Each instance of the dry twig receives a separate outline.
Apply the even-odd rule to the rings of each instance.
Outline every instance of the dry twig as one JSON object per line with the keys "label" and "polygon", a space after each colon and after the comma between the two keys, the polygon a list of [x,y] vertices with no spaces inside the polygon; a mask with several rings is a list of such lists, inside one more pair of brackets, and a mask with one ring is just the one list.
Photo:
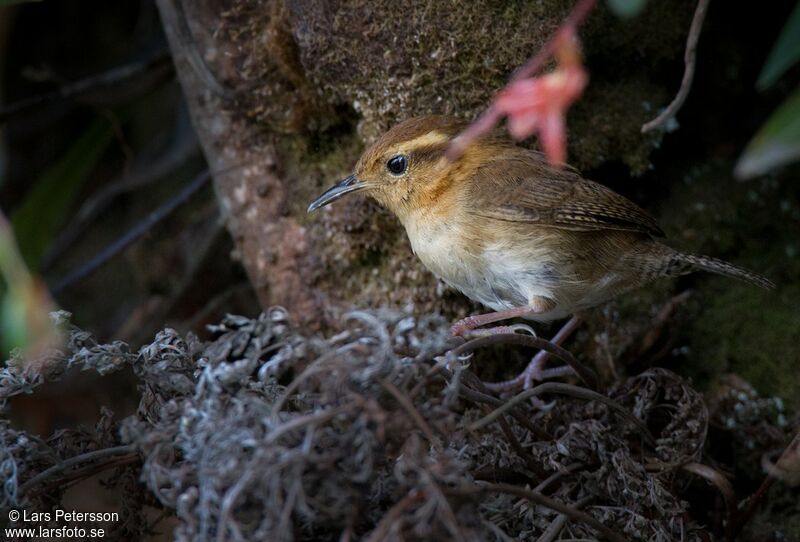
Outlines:
{"label": "dry twig", "polygon": [[454,488],[445,490],[446,493],[454,495],[471,495],[487,493],[504,493],[514,495],[563,514],[573,520],[585,523],[602,533],[604,537],[613,542],[626,542],[625,538],[603,524],[594,517],[571,506],[560,502],[534,491],[508,484],[484,484],[467,487]]}
{"label": "dry twig", "polygon": [[210,173],[205,171],[194,178],[175,195],[150,213],[141,221],[103,249],[92,258],[77,269],[69,273],[50,288],[53,295],[57,295],[73,284],[94,272],[144,234],[155,225],[167,217],[203,187],[211,178]]}
{"label": "dry twig", "polygon": [[65,84],[57,90],[28,97],[13,103],[0,106],[0,125],[15,117],[25,114],[37,108],[57,102],[82,98],[88,95],[108,94],[112,90],[128,97],[132,87],[139,92],[143,92],[165,81],[167,77],[172,76],[173,69],[170,56],[167,51],[160,51],[153,56],[135,61],[83,79]]}
{"label": "dry twig", "polygon": [[684,55],[685,69],[680,88],[673,100],[656,118],[644,124],[641,129],[642,134],[662,127],[677,114],[687,97],[693,81],[696,62],[696,51],[697,45],[710,0],[698,0],[698,2],[691,25]]}
{"label": "dry twig", "polygon": [[640,429],[644,437],[651,445],[655,445],[655,440],[646,425],[614,400],[588,389],[563,383],[550,382],[541,384],[528,390],[524,391],[510,399],[491,413],[470,425],[469,429],[475,432],[496,419],[508,410],[532,397],[547,393],[555,393],[577,397],[582,399],[598,401],[608,406]]}
{"label": "dry twig", "polygon": [[[747,504],[745,509],[732,529],[732,535],[731,539],[735,540],[745,526],[752,518],[759,506],[766,496],[770,488],[777,479],[772,472],[768,473],[756,492],[747,499]],[[780,466],[784,458],[792,454],[800,453],[800,432],[798,432],[778,459],[777,464]]]}
{"label": "dry twig", "polygon": [[734,488],[728,479],[716,469],[704,464],[694,462],[682,466],[683,470],[704,478],[718,489],[722,495],[727,509],[726,534],[727,540],[733,541],[733,529],[738,507],[738,500]]}
{"label": "dry twig", "polygon": [[408,397],[402,394],[398,388],[384,379],[378,379],[381,385],[402,407],[420,429],[430,443],[438,448],[441,444],[440,440],[436,437],[429,425],[410,401]]}

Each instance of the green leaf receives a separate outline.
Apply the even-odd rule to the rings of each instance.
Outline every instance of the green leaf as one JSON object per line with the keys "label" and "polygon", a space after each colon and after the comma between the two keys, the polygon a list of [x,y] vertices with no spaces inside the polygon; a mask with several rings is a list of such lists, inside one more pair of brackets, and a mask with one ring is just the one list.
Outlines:
{"label": "green leaf", "polygon": [[648,0],[608,0],[609,7],[617,16],[629,18],[638,15],[644,8]]}
{"label": "green leaf", "polygon": [[12,295],[20,283],[27,281],[29,276],[17,253],[10,226],[0,211],[0,355],[0,359],[5,359],[5,355],[12,347],[29,342],[24,318],[20,318],[20,307],[16,298]]}
{"label": "green leaf", "polygon": [[31,270],[36,270],[45,251],[64,221],[79,190],[110,143],[113,133],[109,122],[104,119],[97,119],[91,125],[71,146],[61,158],[38,179],[12,217],[12,226],[23,258]]}
{"label": "green leaf", "polygon": [[789,163],[800,158],[800,88],[774,112],[748,145],[736,165],[735,174],[739,179],[746,179],[764,174],[775,168]]}
{"label": "green leaf", "polygon": [[759,90],[763,90],[769,87],[776,81],[793,65],[800,59],[800,2],[798,2],[785,25],[768,58],[757,81],[756,85]]}
{"label": "green leaf", "polygon": [[24,347],[32,342],[31,334],[26,323],[26,307],[23,301],[11,291],[0,296],[0,352],[4,359],[7,352],[15,348]]}

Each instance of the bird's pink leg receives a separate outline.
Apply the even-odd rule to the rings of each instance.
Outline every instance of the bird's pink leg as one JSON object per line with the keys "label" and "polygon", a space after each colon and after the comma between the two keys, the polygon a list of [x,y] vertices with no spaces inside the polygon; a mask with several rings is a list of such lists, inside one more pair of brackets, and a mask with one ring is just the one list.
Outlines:
{"label": "bird's pink leg", "polygon": [[[574,371],[568,366],[557,367],[545,370],[544,366],[550,354],[543,350],[536,354],[523,372],[513,379],[505,381],[484,384],[489,390],[499,392],[509,391],[521,387],[524,389],[528,389],[534,381],[540,381],[570,374]],[[560,346],[577,328],[580,324],[582,320],[581,316],[575,315],[558,331],[551,341],[553,343]]]}
{"label": "bird's pink leg", "polygon": [[[461,336],[474,329],[487,324],[517,317],[522,317],[534,314],[546,312],[555,306],[555,302],[549,298],[543,297],[534,297],[528,305],[500,311],[478,315],[470,316],[456,322],[451,328],[451,332],[456,336]],[[499,332],[506,332],[507,327],[503,326]]]}
{"label": "bird's pink leg", "polygon": [[520,330],[533,336],[537,336],[532,327],[527,324],[518,324],[503,326],[494,326],[486,328],[482,328],[474,329],[468,332],[469,337],[476,337],[500,334],[509,334],[518,333]]}
{"label": "bird's pink leg", "polygon": [[[469,316],[452,324],[451,331],[454,336],[461,336],[474,329],[487,324],[508,319],[529,315],[533,312],[532,308],[528,306],[523,306],[501,311],[477,315]],[[505,330],[508,326],[501,326]]]}

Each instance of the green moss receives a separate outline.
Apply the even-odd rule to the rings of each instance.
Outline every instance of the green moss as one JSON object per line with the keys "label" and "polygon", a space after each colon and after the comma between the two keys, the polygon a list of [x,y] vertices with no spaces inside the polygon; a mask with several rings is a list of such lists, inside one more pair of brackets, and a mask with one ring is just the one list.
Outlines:
{"label": "green moss", "polygon": [[792,490],[788,490],[785,484],[775,483],[764,499],[764,503],[740,536],[740,540],[778,540],[793,541],[800,540],[800,500],[798,496],[799,491],[796,487]]}
{"label": "green moss", "polygon": [[781,396],[792,409],[800,408],[800,349],[796,346],[800,333],[800,283],[796,280],[800,273],[800,208],[792,183],[768,179],[746,183],[736,183],[731,177],[732,163],[706,164],[685,176],[665,202],[662,211],[664,225],[678,248],[722,258],[765,275],[777,283],[776,291],[767,291],[730,279],[699,274],[686,279],[696,289],[691,320],[685,326],[683,339],[691,348],[688,363],[679,370],[703,384],[724,372],[733,372],[750,381],[761,394]]}
{"label": "green moss", "polygon": [[649,82],[645,79],[629,75],[613,82],[603,81],[593,82],[587,89],[585,98],[577,102],[569,114],[570,140],[570,162],[582,169],[591,169],[609,160],[617,160],[627,165],[633,175],[642,175],[650,168],[649,153],[661,140],[663,132],[657,131],[642,135],[641,126],[655,116],[655,105],[668,100],[668,93],[662,88]]}
{"label": "green moss", "polygon": [[[495,93],[507,83],[512,72],[543,46],[575,3],[570,0],[504,2],[495,0],[461,3],[456,10],[450,3],[419,0],[404,3],[401,10],[392,0],[348,0],[334,4],[307,0],[238,0],[226,17],[227,29],[238,52],[234,61],[244,80],[237,108],[253,120],[284,132],[310,133],[335,124],[343,106],[356,111],[359,117],[358,134],[367,144],[399,120],[415,115],[435,113],[474,118],[486,107]],[[642,137],[639,127],[669,100],[674,88],[663,89],[660,76],[666,62],[679,60],[691,10],[682,10],[654,1],[639,18],[624,21],[609,14],[602,3],[581,31],[592,81],[587,93],[570,117],[571,155],[576,166],[584,169],[595,167],[607,160],[620,160],[638,174],[648,168],[650,151],[658,142],[655,136]],[[631,77],[630,63],[637,63],[636,78]]]}
{"label": "green moss", "polygon": [[800,336],[800,312],[796,303],[800,296],[800,285],[785,285],[776,292],[765,292],[746,285],[733,284],[723,288],[717,286],[702,295],[701,307],[693,326],[691,341],[692,355],[698,365],[692,371],[704,375],[723,372],[734,372],[753,384],[761,394],[783,397],[792,409],[800,408],[800,396],[797,392],[800,387],[800,350],[797,346],[797,340]]}
{"label": "green moss", "polygon": [[279,166],[279,175],[295,181],[286,185],[290,193],[286,199],[289,213],[305,223],[319,220],[319,215],[309,215],[305,212],[309,202],[325,189],[349,173],[363,148],[361,141],[352,130],[339,129],[315,134],[314,138],[306,136],[287,134],[274,138],[274,144],[281,159]]}

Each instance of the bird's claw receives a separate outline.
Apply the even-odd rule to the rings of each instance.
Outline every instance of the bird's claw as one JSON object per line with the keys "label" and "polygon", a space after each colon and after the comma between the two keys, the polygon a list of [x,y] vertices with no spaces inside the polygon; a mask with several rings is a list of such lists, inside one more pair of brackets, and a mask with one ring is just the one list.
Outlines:
{"label": "bird's claw", "polygon": [[452,334],[457,337],[465,337],[467,333],[471,332],[473,330],[477,327],[477,323],[475,322],[473,317],[466,317],[456,322],[451,326],[450,330]]}
{"label": "bird's claw", "polygon": [[458,331],[461,335],[457,335],[455,328],[459,325],[460,321],[450,328],[455,335],[465,337],[481,337],[499,334],[514,334],[520,332],[536,337],[538,337],[532,327],[526,324],[516,324],[505,326],[497,326],[486,328],[468,328],[463,332],[459,327]]}

